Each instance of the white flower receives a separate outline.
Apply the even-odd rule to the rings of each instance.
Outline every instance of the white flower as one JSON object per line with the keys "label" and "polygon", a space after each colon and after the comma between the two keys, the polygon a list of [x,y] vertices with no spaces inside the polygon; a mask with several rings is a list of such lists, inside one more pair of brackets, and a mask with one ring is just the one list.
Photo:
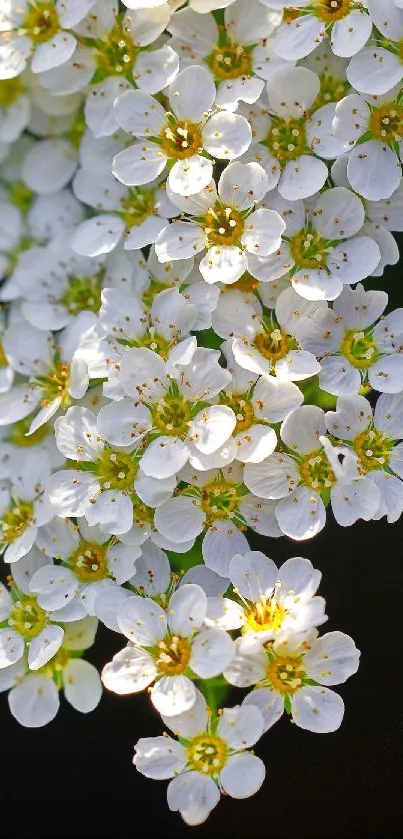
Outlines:
{"label": "white flower", "polygon": [[276,434],[271,424],[282,421],[291,411],[302,404],[303,396],[299,388],[290,382],[281,381],[277,378],[265,376],[258,377],[246,371],[235,361],[230,342],[223,343],[221,348],[225,355],[233,378],[222,397],[223,402],[235,412],[236,425],[233,431],[234,446],[231,455],[242,462],[259,462],[273,452],[277,444]]}
{"label": "white flower", "polygon": [[4,552],[3,559],[10,564],[16,562],[30,551],[36,539],[38,532],[38,528],[50,521],[54,514],[45,491],[46,484],[51,472],[51,463],[45,452],[37,451],[26,452],[20,451],[14,455],[9,475],[10,481],[3,481],[0,487],[0,528],[1,532],[0,543]]}
{"label": "white flower", "polygon": [[99,425],[105,438],[114,445],[125,446],[142,440],[139,463],[144,474],[159,479],[172,477],[188,462],[200,453],[208,456],[224,445],[231,435],[236,425],[236,419],[232,409],[224,405],[209,404],[230,380],[230,373],[219,366],[219,352],[189,345],[190,353],[183,341],[185,358],[180,358],[182,344],[177,345],[178,361],[173,362],[173,349],[169,365],[157,353],[145,348],[131,349],[124,353],[120,365],[119,382],[124,392],[132,398],[110,404],[100,411]]}
{"label": "white flower", "polygon": [[124,545],[95,527],[88,527],[84,519],[78,519],[78,526],[67,520],[56,518],[49,524],[41,529],[37,542],[39,549],[49,557],[61,560],[62,566],[47,565],[37,571],[33,576],[30,583],[30,591],[36,594],[39,605],[52,613],[67,605],[79,612],[93,615],[95,601],[99,593],[107,588],[115,589],[114,581],[120,585],[129,580],[135,572],[135,562],[142,552],[138,546]]}
{"label": "white flower", "polygon": [[35,408],[39,407],[39,411],[31,423],[29,433],[33,433],[51,418],[59,409],[68,407],[72,400],[82,398],[87,391],[89,380],[87,364],[80,352],[80,345],[92,330],[96,320],[95,315],[89,312],[82,312],[55,338],[50,332],[38,330],[20,318],[10,325],[4,336],[4,346],[7,356],[15,371],[29,378],[26,384],[17,384],[11,390],[0,397],[1,416],[0,425],[5,425],[28,416]]}
{"label": "white flower", "polygon": [[373,21],[382,38],[374,45],[368,46],[358,52],[351,60],[347,72],[350,83],[358,92],[371,94],[377,96],[388,92],[401,81],[403,74],[403,65],[400,47],[400,43],[403,37],[403,8],[400,3],[395,0],[367,0],[367,5]]}
{"label": "white flower", "polygon": [[355,290],[346,288],[333,305],[333,310],[318,310],[315,316],[301,321],[298,326],[298,338],[301,344],[320,359],[321,365],[319,380],[322,389],[339,396],[357,394],[361,386],[373,388],[378,391],[388,393],[399,393],[402,389],[403,363],[402,349],[403,341],[403,310],[398,309],[385,316],[381,316],[387,304],[387,294],[382,291],[365,291],[361,284]]}
{"label": "white flower", "polygon": [[131,90],[134,84],[140,89],[148,93],[155,94],[172,82],[179,70],[179,58],[170,46],[163,44],[152,50],[151,45],[159,38],[169,18],[169,7],[165,6],[155,9],[134,10],[123,15],[118,14],[118,6],[113,3],[107,4],[101,0],[92,11],[89,18],[87,38],[91,38],[93,70],[97,82],[91,86],[85,105],[85,114],[86,122],[96,138],[113,134],[119,128],[112,109],[115,99],[126,90]]}
{"label": "white flower", "polygon": [[255,706],[262,712],[266,731],[277,721],[285,709],[297,726],[315,733],[327,733],[337,730],[341,724],[344,713],[344,703],[340,696],[328,687],[345,682],[358,668],[360,655],[352,638],[339,631],[330,632],[319,638],[316,629],[305,633],[291,633],[285,638],[276,639],[258,652],[249,655],[238,643],[236,656],[224,675],[229,682],[239,687],[258,685],[245,699],[243,707]]}
{"label": "white flower", "polygon": [[243,469],[240,463],[235,462],[220,469],[212,469],[198,472],[185,469],[179,477],[187,482],[186,486],[158,508],[155,513],[155,523],[162,536],[179,545],[186,540],[195,540],[198,535],[204,533],[202,545],[203,558],[206,566],[223,577],[228,578],[231,558],[237,553],[243,553],[248,550],[248,544],[243,532],[248,526],[260,533],[274,538],[281,534],[274,513],[275,504],[262,498],[246,493],[243,481]]}
{"label": "white flower", "polygon": [[41,0],[34,4],[26,0],[9,0],[0,11],[0,78],[9,79],[20,75],[27,65],[28,60],[32,57],[30,66],[33,73],[39,73],[61,66],[71,58],[76,50],[77,40],[71,31],[85,17],[95,0]]}
{"label": "white flower", "polygon": [[141,139],[138,143],[120,152],[113,160],[113,172],[119,181],[127,185],[144,185],[158,177],[169,162],[171,166],[168,177],[168,183],[172,192],[187,196],[196,194],[210,183],[213,172],[213,166],[209,155],[220,159],[231,160],[243,154],[249,147],[252,137],[250,125],[244,117],[224,111],[214,113],[215,86],[208,71],[202,67],[192,66],[183,70],[169,87],[169,100],[172,111],[165,111],[157,101],[147,94],[139,91],[127,91],[118,98],[114,107],[115,117],[121,128]]}
{"label": "white flower", "polygon": [[207,610],[207,597],[199,585],[185,584],[173,594],[165,611],[150,598],[134,596],[124,601],[118,612],[118,622],[121,632],[132,642],[114,657],[102,670],[102,680],[105,686],[119,694],[138,692],[154,683],[150,696],[152,702],[160,713],[169,716],[189,710],[196,702],[196,691],[190,672],[199,678],[210,678],[221,673],[230,662],[234,653],[234,643],[224,630],[203,628]]}
{"label": "white flower", "polygon": [[22,133],[27,126],[31,116],[31,101],[24,84],[19,77],[0,81],[0,143],[13,143]]}
{"label": "white flower", "polygon": [[337,104],[333,124],[334,137],[349,145],[350,150],[347,167],[347,176],[352,188],[366,199],[376,201],[390,197],[399,186],[402,177],[401,156],[401,144],[403,140],[403,111],[400,101],[400,90],[396,88],[381,97],[377,96],[375,101],[370,95],[365,97],[355,93],[348,95]]}
{"label": "white flower", "polygon": [[403,510],[403,443],[403,427],[401,410],[403,409],[403,395],[400,393],[396,395],[380,394],[373,411],[369,402],[362,396],[340,397],[337,401],[336,411],[326,413],[325,419],[328,430],[337,441],[352,447],[358,458],[362,469],[378,488],[381,496],[380,508],[374,518],[380,518],[386,514],[388,522],[398,521]]}
{"label": "white flower", "polygon": [[216,310],[213,315],[213,326],[217,334],[232,340],[232,352],[237,363],[242,367],[254,373],[266,376],[275,375],[279,381],[289,382],[302,380],[319,373],[320,366],[313,355],[302,350],[294,336],[296,320],[303,317],[305,312],[314,314],[321,303],[304,301],[289,287],[278,296],[274,309],[263,308],[252,294],[248,298],[240,292],[230,290],[220,296]]}
{"label": "white flower", "polygon": [[224,11],[224,25],[219,28],[212,14],[204,14],[203,19],[191,8],[182,9],[171,16],[168,28],[173,37],[169,43],[180,57],[182,68],[190,64],[204,64],[209,70],[213,79],[218,85],[216,104],[230,110],[236,110],[239,100],[251,103],[258,99],[263,89],[263,81],[272,73],[272,47],[269,39],[281,19],[279,14],[268,9],[264,10],[258,0],[237,0]]}
{"label": "white flower", "polygon": [[330,34],[330,43],[333,51],[337,56],[348,57],[354,55],[361,50],[371,35],[372,27],[372,20],[364,4],[355,0],[317,0],[313,3],[308,0],[298,0],[292,3],[289,16],[287,12],[288,4],[287,0],[260,0],[263,4],[275,9],[285,9],[283,23],[280,27],[275,42],[275,50],[280,56],[289,60],[297,60],[309,55],[326,36]]}
{"label": "white flower", "polygon": [[102,687],[99,675],[95,667],[77,656],[94,643],[97,626],[96,619],[88,617],[69,624],[65,629],[63,644],[53,658],[36,673],[30,673],[23,661],[16,665],[10,667],[3,673],[9,673],[8,684],[3,684],[2,689],[11,688],[8,698],[11,713],[21,725],[28,727],[40,727],[50,722],[56,715],[60,705],[58,692],[63,689],[65,698],[74,708],[82,713],[90,713],[98,704],[102,694]]}
{"label": "white flower", "polygon": [[380,501],[379,491],[373,482],[364,477],[360,469],[358,459],[350,450],[342,450],[343,462],[338,459],[339,451],[335,450],[325,436],[326,432],[324,412],[316,406],[307,405],[296,409],[282,423],[280,435],[284,445],[281,452],[275,453],[260,464],[245,464],[244,480],[247,487],[258,496],[269,499],[279,499],[275,511],[278,524],[284,534],[297,540],[311,538],[324,528],[326,517],[326,505],[331,501],[333,514],[340,525],[348,526],[361,518],[369,520],[376,514]]}
{"label": "white flower", "polygon": [[270,282],[289,273],[294,290],[306,300],[335,300],[340,294],[344,285],[354,284],[372,274],[378,266],[381,254],[377,243],[367,236],[360,235],[365,218],[365,210],[362,202],[357,195],[343,187],[336,187],[324,191],[315,201],[306,205],[302,202],[282,202],[283,206],[269,195],[266,200],[284,214],[287,226],[281,246],[273,256],[263,259],[254,258],[249,265],[250,272],[262,281]]}
{"label": "white flower", "polygon": [[209,597],[206,624],[230,630],[242,627],[244,646],[249,650],[255,649],[259,650],[262,644],[279,636],[287,639],[288,633],[303,631],[326,621],[327,617],[324,613],[325,602],[323,598],[315,596],[322,574],[313,568],[309,560],[299,557],[290,558],[278,569],[272,560],[259,551],[249,551],[242,555],[235,555],[231,561],[229,569],[229,576],[233,589],[227,597]]}
{"label": "white flower", "polygon": [[172,198],[181,210],[189,214],[189,221],[177,221],[165,228],[157,238],[155,246],[157,257],[161,262],[192,257],[207,248],[207,253],[200,262],[200,272],[208,283],[222,282],[226,284],[236,283],[248,269],[249,254],[267,256],[279,248],[285,225],[277,212],[261,208],[253,211],[254,205],[262,199],[267,191],[267,176],[262,167],[255,163],[244,164],[236,162],[226,167],[219,180],[217,193],[214,181],[199,194],[184,199],[171,193]]}
{"label": "white flower", "polygon": [[137,496],[146,504],[154,507],[169,497],[175,485],[175,477],[158,481],[145,475],[139,467],[140,452],[128,449],[120,450],[106,444],[98,426],[96,416],[87,408],[71,407],[63,417],[59,417],[55,424],[57,446],[64,455],[76,464],[76,469],[58,471],[51,477],[48,487],[50,501],[60,517],[85,516],[89,525],[99,524],[107,533],[120,534],[127,533],[133,525],[133,508],[132,497]]}
{"label": "white flower", "polygon": [[203,695],[198,691],[196,703],[190,711],[165,719],[166,723],[180,739],[181,743],[169,736],[142,738],[136,743],[133,762],[137,769],[147,777],[158,780],[172,778],[167,791],[168,805],[171,811],[179,811],[186,824],[193,826],[198,825],[205,821],[220,799],[220,791],[236,799],[248,798],[259,790],[265,778],[265,768],[263,762],[247,749],[256,743],[263,731],[263,717],[256,707],[238,706],[223,709],[219,718],[210,718]]}
{"label": "white flower", "polygon": [[128,188],[117,182],[110,171],[105,171],[106,167],[102,166],[101,171],[84,168],[78,171],[73,184],[76,195],[83,202],[90,205],[99,213],[83,221],[71,235],[71,248],[78,254],[93,257],[110,253],[121,243],[126,251],[136,250],[152,243],[168,222],[168,218],[176,214],[177,210],[167,197],[164,185],[154,182],[149,184],[144,188]]}

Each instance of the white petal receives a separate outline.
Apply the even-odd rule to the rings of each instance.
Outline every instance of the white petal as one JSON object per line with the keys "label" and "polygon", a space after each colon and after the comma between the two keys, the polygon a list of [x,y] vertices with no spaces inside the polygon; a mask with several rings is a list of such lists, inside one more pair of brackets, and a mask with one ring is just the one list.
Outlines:
{"label": "white petal", "polygon": [[272,594],[278,574],[277,567],[272,560],[259,551],[247,551],[244,556],[238,555],[234,556],[230,565],[230,578],[233,585],[245,599],[254,603],[259,601],[261,597],[267,597]]}
{"label": "white petal", "polygon": [[254,745],[261,738],[263,731],[263,718],[258,708],[253,705],[246,705],[242,704],[231,708],[224,708],[217,727],[217,734],[228,743],[231,749],[235,751],[248,748]]}
{"label": "white petal", "polygon": [[[323,39],[325,35],[325,26],[322,21],[312,14],[308,14],[303,16],[298,16],[297,19],[281,26],[278,34],[275,40],[275,52],[282,58],[295,61],[305,57],[312,52]],[[295,84],[294,78],[290,90],[292,91]],[[296,94],[300,93],[297,86]]]}
{"label": "white petal", "polygon": [[221,629],[206,629],[198,634],[193,642],[191,657],[189,663],[192,670],[202,679],[211,678],[220,674],[226,669],[234,657],[235,651],[234,643],[228,633]]}
{"label": "white petal", "polygon": [[174,778],[168,786],[167,795],[168,806],[171,811],[179,811],[186,824],[190,826],[196,826],[202,824],[208,817],[210,813],[218,803],[220,799],[220,793],[218,788],[211,777],[206,777],[195,771],[191,771]]}
{"label": "white petal", "polygon": [[[275,73],[267,83],[267,90],[271,109],[280,116],[286,119],[303,117],[319,93],[320,85],[319,77],[310,69],[303,67],[292,67],[286,66]],[[304,18],[298,17],[296,22],[303,30],[304,24]],[[276,39],[276,53],[281,56],[281,52],[277,49],[278,39]],[[292,27],[285,27],[289,32]],[[294,56],[288,55],[287,60]]]}
{"label": "white petal", "polygon": [[326,634],[316,640],[304,658],[304,666],[310,677],[321,684],[330,685],[343,683],[358,670],[360,654],[351,637],[339,631],[335,631]]}
{"label": "white petal", "polygon": [[98,460],[99,454],[103,451],[104,445],[103,441],[99,439],[96,417],[92,411],[82,407],[74,406],[68,409],[64,416],[58,418],[55,423],[56,441],[57,447],[66,458],[75,461],[87,461],[92,462]]}
{"label": "white petal", "polygon": [[[166,538],[176,543],[183,542],[194,539],[202,532],[204,525],[204,512],[197,506],[192,498],[184,496],[170,500],[156,509],[154,519],[155,525],[162,535]],[[177,526],[180,521],[180,527]]]}
{"label": "white petal", "polygon": [[347,171],[349,181],[354,190],[367,199],[374,201],[389,198],[398,187],[400,183],[402,175],[401,165],[396,154],[387,144],[372,139],[352,149],[349,157]]}
{"label": "white petal", "polygon": [[171,107],[179,120],[183,119],[198,123],[209,110],[211,108],[215,98],[216,92],[214,83],[210,74],[206,68],[197,66],[191,66],[179,73],[175,80],[171,83],[168,94]]}
{"label": "white petal", "polygon": [[109,490],[98,495],[95,500],[91,502],[84,512],[89,525],[101,524],[103,528],[114,535],[118,535],[123,534],[129,531],[133,524],[133,506],[130,496],[114,490]]}
{"label": "white petal", "polygon": [[318,686],[305,686],[292,697],[292,716],[293,720],[299,727],[315,733],[327,733],[335,731],[340,727],[344,713],[344,703],[340,696],[334,692],[324,687]]}
{"label": "white petal", "polygon": [[231,284],[237,281],[247,269],[248,266],[246,254],[237,246],[217,246],[213,245],[199,264],[200,271],[206,282],[213,283],[220,281],[226,284]]}
{"label": "white petal", "polygon": [[264,463],[252,464],[245,464],[244,480],[247,487],[257,496],[261,498],[274,499],[282,498],[294,490],[299,480],[298,473],[293,459],[287,455],[277,453],[273,453]]}
{"label": "white petal", "polygon": [[221,576],[227,578],[229,577],[229,568],[230,562],[233,556],[238,553],[244,553],[249,547],[245,536],[238,530],[236,526],[229,521],[223,521],[217,520],[207,532],[204,538],[202,546],[203,558],[206,566]]}
{"label": "white petal", "polygon": [[94,257],[104,254],[110,253],[117,245],[123,234],[125,227],[124,221],[119,217],[105,214],[91,218],[85,221],[77,227],[71,240],[71,244],[72,250],[79,254]]}
{"label": "white petal", "polygon": [[224,444],[232,434],[236,424],[236,420],[233,410],[224,406],[213,405],[206,408],[199,412],[194,419],[190,427],[190,433],[192,441],[198,450],[205,454],[210,454],[214,452]]}
{"label": "white petal", "polygon": [[76,38],[70,33],[66,31],[59,31],[52,38],[43,43],[39,43],[34,53],[31,63],[31,69],[33,73],[41,73],[52,69],[61,65],[65,62],[69,60],[75,51],[77,43]]}
{"label": "white petal", "polygon": [[206,731],[209,719],[206,701],[202,693],[196,688],[196,701],[190,710],[182,714],[174,715],[164,718],[163,716],[163,722],[174,732],[179,736],[188,740],[194,737],[198,734]]}
{"label": "white petal", "polygon": [[278,188],[280,195],[284,198],[290,201],[294,201],[305,198],[315,194],[323,187],[328,176],[328,170],[326,164],[322,161],[310,155],[303,155],[296,160],[287,162],[279,181]]}
{"label": "white petal", "polygon": [[42,675],[33,674],[24,678],[16,687],[11,690],[8,699],[11,713],[17,720],[22,725],[26,727],[40,727],[47,724],[56,716],[59,706],[59,698],[56,686],[52,679]]}
{"label": "white petal", "polygon": [[268,188],[268,178],[263,168],[257,163],[251,163],[243,164],[238,162],[234,162],[225,168],[220,178],[218,186],[218,192],[223,203],[239,210],[243,210],[248,209],[256,203],[264,198]]}
{"label": "white petal", "polygon": [[281,695],[274,691],[268,688],[255,689],[248,694],[243,701],[243,705],[252,705],[258,708],[264,720],[264,733],[273,726],[282,715],[284,710],[284,701]]}
{"label": "white petal", "polygon": [[230,756],[226,764],[220,774],[220,780],[223,790],[229,795],[234,798],[241,799],[247,798],[256,793],[260,788],[264,782],[266,770],[263,761],[256,756],[248,753],[244,753]]}
{"label": "white petal", "polygon": [[196,224],[178,221],[173,224],[167,225],[158,236],[155,243],[155,250],[159,261],[163,263],[168,262],[172,259],[176,260],[189,259],[202,251],[206,246],[206,238],[205,234]]}
{"label": "white petal", "polygon": [[188,584],[180,587],[173,595],[170,600],[167,612],[168,616],[168,625],[171,632],[182,637],[190,637],[202,627],[207,611],[207,598],[204,592],[198,585],[192,584]]}
{"label": "white petal", "polygon": [[72,659],[65,667],[63,673],[64,690],[65,696],[68,701],[74,708],[82,713],[88,713],[95,709],[99,703],[102,695],[102,684],[98,672],[95,667],[85,660],[79,659]]}
{"label": "white petal", "polygon": [[6,627],[1,629],[0,630],[0,668],[5,668],[19,661],[24,654],[25,644],[22,636],[11,628]]}
{"label": "white petal", "polygon": [[361,518],[367,521],[372,519],[376,514],[380,501],[380,496],[378,488],[370,479],[363,478],[362,480],[353,481],[349,483],[339,483],[332,487],[331,496],[332,510],[337,522],[344,527],[351,525]]}
{"label": "white petal", "polygon": [[189,457],[189,446],[178,437],[168,436],[161,436],[151,442],[148,446],[140,461],[141,469],[147,475],[159,479],[171,477],[180,471],[186,463]]}
{"label": "white petal", "polygon": [[283,533],[293,539],[300,540],[311,538],[321,531],[325,525],[326,517],[326,512],[323,502],[319,496],[314,493],[309,491],[306,487],[300,487],[289,497],[285,498],[279,502],[276,508],[276,514],[279,525]]}
{"label": "white petal", "polygon": [[136,137],[159,136],[163,129],[166,122],[166,117],[164,109],[161,106],[153,97],[142,91],[128,90],[118,97],[114,104],[114,109],[115,117],[119,126],[125,131],[132,134]]}
{"label": "white petal", "polygon": [[154,706],[161,715],[168,716],[179,714],[189,710],[194,704],[196,700],[196,689],[192,681],[187,677],[183,675],[175,676],[163,676],[154,686],[151,692],[150,697]]}
{"label": "white petal", "polygon": [[171,737],[159,736],[161,737],[141,738],[135,745],[136,752],[133,761],[138,771],[147,777],[159,780],[171,778],[181,772],[186,764],[187,757],[185,748],[179,743]]}
{"label": "white petal", "polygon": [[116,178],[122,183],[126,185],[143,185],[151,182],[158,177],[165,167],[167,159],[165,153],[161,151],[159,145],[149,142],[143,141],[132,145],[118,153],[114,158],[112,164],[112,171]]}
{"label": "white petal", "polygon": [[106,688],[120,695],[124,695],[139,692],[143,690],[154,681],[157,671],[153,660],[149,654],[142,650],[133,648],[129,646],[119,652],[113,657],[112,661],[105,665],[101,674],[102,681]]}
{"label": "white petal", "polygon": [[403,76],[403,68],[398,56],[386,49],[377,46],[366,48],[354,55],[346,70],[347,77],[350,83],[355,89],[361,93],[369,93],[373,95],[381,95],[392,89],[394,86],[400,82]]}
{"label": "white petal", "polygon": [[326,433],[326,428],[324,416],[324,411],[318,407],[309,405],[301,407],[287,417],[282,424],[281,429],[281,438],[286,445],[291,449],[297,451],[301,454],[308,454],[320,448],[319,436]]}
{"label": "white petal", "polygon": [[139,89],[148,93],[157,93],[171,83],[177,74],[179,69],[179,58],[175,51],[168,45],[164,45],[159,49],[149,51],[142,51],[138,56],[135,64],[134,71],[135,79]]}
{"label": "white petal", "polygon": [[250,125],[246,118],[238,114],[234,114],[226,111],[221,111],[210,118],[204,126],[202,134],[203,144],[206,150],[214,157],[220,159],[232,160],[237,157],[245,153],[249,147],[252,140],[252,133]]}
{"label": "white petal", "polygon": [[173,193],[178,193],[184,196],[193,195],[201,191],[210,183],[213,172],[213,167],[211,161],[200,155],[196,154],[191,157],[181,160],[175,162],[169,174],[169,186]]}
{"label": "white petal", "polygon": [[138,596],[134,596],[125,600],[120,607],[118,615],[118,622],[121,632],[134,644],[144,647],[152,647],[159,641],[163,639],[167,631],[167,620],[165,611],[156,603],[151,599]]}
{"label": "white petal", "polygon": [[53,611],[61,608],[66,605],[74,598],[78,584],[77,578],[70,569],[59,566],[46,565],[39,569],[34,575],[31,580],[30,587],[30,592],[36,594],[39,605],[46,610]]}
{"label": "white petal", "polygon": [[44,628],[39,635],[31,639],[28,655],[28,665],[31,670],[38,670],[50,661],[60,648],[63,641],[64,633],[62,627],[53,624]]}

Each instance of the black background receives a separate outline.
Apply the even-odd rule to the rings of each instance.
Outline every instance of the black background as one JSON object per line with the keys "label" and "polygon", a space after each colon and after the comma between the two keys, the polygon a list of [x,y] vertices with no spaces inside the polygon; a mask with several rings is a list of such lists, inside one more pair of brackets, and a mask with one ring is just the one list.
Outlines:
{"label": "black background", "polygon": [[[257,795],[243,802],[224,798],[205,824],[198,828],[187,828],[176,813],[169,813],[166,803],[166,783],[144,779],[131,764],[137,738],[161,734],[161,726],[145,695],[121,697],[106,693],[94,713],[81,716],[64,699],[56,720],[42,730],[22,729],[9,713],[6,695],[0,695],[0,803],[0,839],[127,839],[161,839],[216,839],[369,839],[403,837],[402,746],[403,714],[403,524],[388,525],[386,521],[357,524],[349,528],[338,527],[329,513],[326,529],[312,541],[298,544],[287,539],[273,540],[251,536],[250,542],[279,563],[298,553],[309,558],[323,573],[320,593],[326,597],[329,620],[322,631],[339,629],[351,635],[362,652],[360,671],[338,690],[346,703],[346,714],[339,732],[323,736],[304,732],[283,717],[256,747],[256,753],[266,762],[266,783]],[[123,645],[121,636],[101,630],[88,658],[100,667]],[[391,291],[390,307],[402,305],[400,268],[396,268],[384,278],[365,285]],[[235,705],[243,694],[233,690],[226,703]]]}

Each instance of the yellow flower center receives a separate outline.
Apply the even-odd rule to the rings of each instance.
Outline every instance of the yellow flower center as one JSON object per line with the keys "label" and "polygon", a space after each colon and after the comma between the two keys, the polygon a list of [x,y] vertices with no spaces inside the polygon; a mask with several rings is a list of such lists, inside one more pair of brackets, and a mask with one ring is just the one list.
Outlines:
{"label": "yellow flower center", "polygon": [[318,492],[330,489],[335,481],[335,476],[329,461],[323,449],[320,449],[305,456],[299,464],[299,469],[301,478],[304,484],[309,487]]}
{"label": "yellow flower center", "polygon": [[141,530],[147,527],[151,527],[153,530],[154,522],[154,509],[151,508],[145,505],[137,495],[132,495],[133,515],[134,524]]}
{"label": "yellow flower center", "polygon": [[225,741],[219,737],[208,734],[201,734],[192,739],[187,749],[187,757],[189,768],[205,775],[215,776],[219,774],[226,762],[228,757],[228,747]]}
{"label": "yellow flower center", "polygon": [[176,341],[174,337],[171,343],[162,336],[155,332],[154,328],[150,328],[139,338],[127,342],[129,346],[140,347],[145,347],[150,349],[159,355],[165,360],[167,359],[171,346],[179,341],[179,336]]}
{"label": "yellow flower center", "polygon": [[150,216],[156,214],[155,201],[155,194],[153,189],[131,188],[128,196],[121,200],[119,214],[125,223],[128,230],[134,226],[138,226]]}
{"label": "yellow flower center", "polygon": [[27,639],[33,638],[40,634],[47,622],[47,616],[45,611],[39,606],[34,597],[24,597],[19,599],[15,602],[9,617],[8,622],[9,626],[16,630],[22,636]]}
{"label": "yellow flower center", "polygon": [[369,129],[376,139],[390,143],[395,141],[400,142],[403,137],[403,107],[393,103],[386,103],[372,112],[369,125]]}
{"label": "yellow flower center", "polygon": [[305,675],[301,663],[301,656],[283,656],[279,655],[274,657],[270,662],[267,671],[267,678],[273,689],[282,694],[293,694],[302,687]]}
{"label": "yellow flower center", "polygon": [[382,469],[388,465],[393,447],[393,442],[389,440],[385,434],[376,429],[367,429],[355,438],[353,445],[355,451],[359,459],[365,470],[370,471]]}
{"label": "yellow flower center", "polygon": [[299,17],[301,13],[300,10],[292,8],[293,7],[286,7],[283,11],[283,22],[288,24],[292,22]]}
{"label": "yellow flower center", "polygon": [[314,0],[313,5],[316,16],[326,23],[332,23],[342,19],[348,15],[358,4],[353,0]]}
{"label": "yellow flower center", "polygon": [[46,407],[57,398],[60,396],[62,397],[61,408],[68,408],[71,401],[68,391],[70,384],[70,365],[63,362],[55,362],[53,368],[45,375],[37,377],[37,382],[42,389],[43,395],[40,404],[42,408]]}
{"label": "yellow flower center", "polygon": [[203,147],[201,132],[198,125],[186,120],[173,121],[171,125],[166,125],[161,134],[162,142],[162,147],[168,157],[176,160],[185,159],[194,155],[201,151]]}
{"label": "yellow flower center", "polygon": [[98,463],[98,474],[103,489],[106,490],[110,489],[123,491],[128,490],[132,490],[138,469],[138,463],[130,453],[122,451],[112,451],[106,448],[100,455]]}
{"label": "yellow flower center", "polygon": [[24,87],[19,76],[14,78],[0,81],[0,108],[7,108],[16,102],[17,100],[24,91]]}
{"label": "yellow flower center", "polygon": [[101,304],[102,276],[98,274],[90,277],[74,277],[69,279],[69,285],[60,302],[68,309],[69,313],[75,315],[82,311],[87,310],[98,313]]}
{"label": "yellow flower center", "polygon": [[70,557],[69,561],[72,565],[75,573],[80,582],[87,583],[91,583],[103,579],[107,574],[108,568],[105,549],[102,545],[83,542]]}
{"label": "yellow flower center", "polygon": [[158,401],[152,409],[152,415],[153,427],[157,429],[163,435],[179,437],[185,439],[189,431],[189,424],[192,418],[192,407],[191,403],[184,399],[176,385],[172,384],[168,391]]}
{"label": "yellow flower center", "polygon": [[314,231],[301,230],[293,235],[289,240],[289,244],[292,256],[298,268],[317,269],[326,266],[328,251],[328,247],[325,238],[318,233]]}
{"label": "yellow flower center", "polygon": [[353,367],[357,369],[367,369],[373,365],[377,360],[379,356],[379,352],[374,342],[371,334],[365,334],[365,332],[346,331],[345,335],[341,344],[340,349],[341,354],[345,356]]}
{"label": "yellow flower center", "polygon": [[48,676],[48,677],[53,679],[59,689],[63,687],[62,676],[62,672],[68,663],[71,657],[71,653],[63,647],[61,647],[50,661],[36,672],[42,675]]}
{"label": "yellow flower center", "polygon": [[229,396],[227,393],[223,399],[224,404],[231,408],[234,412],[237,422],[233,433],[236,434],[240,432],[246,431],[252,427],[255,421],[254,409],[250,401],[247,401],[246,394],[231,393]]}
{"label": "yellow flower center", "polygon": [[312,112],[332,102],[338,102],[347,95],[350,88],[349,82],[332,75],[327,72],[320,74],[320,90],[312,106]]}
{"label": "yellow flower center", "polygon": [[252,58],[250,50],[241,45],[233,43],[229,43],[224,46],[219,46],[215,47],[208,57],[205,59],[212,73],[217,80],[235,79],[241,76],[250,76],[252,72]]}
{"label": "yellow flower center", "polygon": [[245,272],[238,281],[234,283],[229,286],[224,286],[223,291],[224,293],[230,289],[233,290],[238,290],[242,292],[254,292],[259,286],[259,281],[255,278],[248,272]]}
{"label": "yellow flower center", "polygon": [[290,349],[290,341],[288,336],[277,326],[270,332],[262,332],[257,335],[254,340],[254,343],[260,354],[265,358],[273,362],[275,362],[286,356]]}
{"label": "yellow flower center", "polygon": [[157,645],[155,654],[156,658],[156,665],[160,673],[170,676],[181,674],[185,671],[189,661],[191,653],[191,647],[189,641],[185,638],[168,635],[165,639],[161,640]]}
{"label": "yellow flower center", "polygon": [[26,530],[34,524],[34,506],[32,501],[12,501],[10,508],[2,515],[0,522],[0,526],[3,532],[3,535],[0,543],[11,544],[21,537]]}
{"label": "yellow flower center", "polygon": [[169,283],[160,282],[153,278],[150,282],[146,289],[142,292],[142,301],[147,310],[151,309],[153,303],[156,296],[161,292],[173,286]]}
{"label": "yellow flower center", "polygon": [[230,207],[225,207],[218,201],[214,206],[209,209],[204,219],[204,228],[210,245],[220,245],[225,246],[240,245],[240,238],[244,230],[244,220],[240,212]]}
{"label": "yellow flower center", "polygon": [[51,0],[45,0],[45,2],[40,2],[40,0],[36,0],[28,4],[28,12],[19,30],[21,34],[29,37],[36,45],[45,42],[50,39],[59,31],[60,27],[57,13],[54,4]]}
{"label": "yellow flower center", "polygon": [[262,597],[260,601],[255,604],[246,614],[247,627],[253,632],[257,632],[271,630],[275,632],[279,630],[286,615],[286,610],[272,598],[267,599]]}
{"label": "yellow flower center", "polygon": [[207,484],[202,488],[201,503],[202,509],[206,514],[208,523],[218,519],[223,520],[234,517],[234,512],[238,505],[238,494],[236,486],[223,479],[218,479]]}
{"label": "yellow flower center", "polygon": [[308,114],[302,119],[287,119],[273,118],[273,124],[265,141],[272,155],[282,164],[300,157],[307,150],[307,145],[305,127]]}
{"label": "yellow flower center", "polygon": [[96,60],[99,71],[105,76],[126,75],[133,70],[133,66],[139,52],[139,48],[135,45],[132,39],[129,22],[119,18],[118,17],[112,30],[103,36],[102,40],[98,40],[97,47]]}

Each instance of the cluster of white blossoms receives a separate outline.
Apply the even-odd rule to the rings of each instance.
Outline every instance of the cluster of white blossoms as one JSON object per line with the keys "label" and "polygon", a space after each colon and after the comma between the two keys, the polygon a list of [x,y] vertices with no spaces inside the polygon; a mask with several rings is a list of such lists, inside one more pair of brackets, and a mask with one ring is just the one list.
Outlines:
{"label": "cluster of white blossoms", "polygon": [[[97,707],[103,687],[120,695],[146,691],[170,733],[137,741],[133,763],[147,778],[170,779],[167,804],[193,826],[205,820],[223,792],[240,799],[254,794],[264,781],[264,763],[250,750],[285,711],[299,727],[318,733],[335,731],[343,720],[343,700],[331,689],[357,671],[359,654],[351,638],[336,630],[320,636],[317,628],[326,620],[323,599],[316,594],[321,575],[306,558],[289,558],[280,568],[246,541],[248,529],[263,537],[308,540],[324,528],[328,509],[341,527],[384,517],[395,523],[403,513],[403,308],[387,312],[388,294],[364,286],[400,258],[393,232],[403,231],[403,0],[48,0],[0,0],[0,527],[5,585],[0,587],[0,690],[7,690],[11,714],[24,726],[43,726],[57,715],[60,691],[83,714]],[[94,642],[99,622],[126,641],[100,674],[83,656]],[[227,693],[242,689],[240,704],[219,709]]]}

